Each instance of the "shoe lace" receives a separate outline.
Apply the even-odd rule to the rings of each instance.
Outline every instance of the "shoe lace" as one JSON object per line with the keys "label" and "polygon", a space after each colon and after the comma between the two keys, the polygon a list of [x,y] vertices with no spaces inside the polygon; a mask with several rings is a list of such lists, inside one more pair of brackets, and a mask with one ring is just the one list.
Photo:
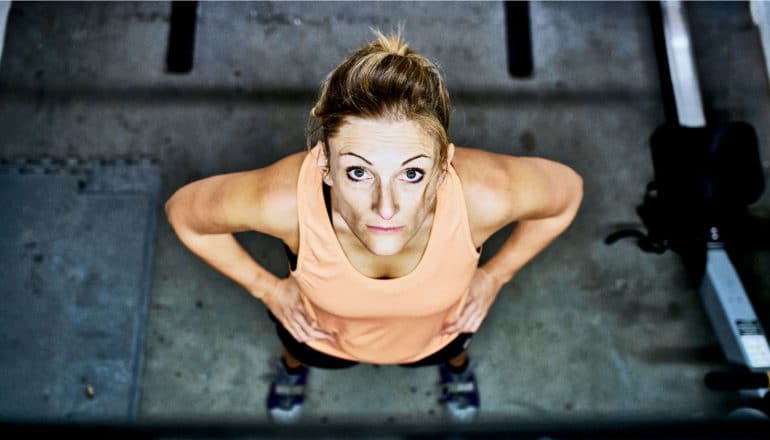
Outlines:
{"label": "shoe lace", "polygon": [[439,400],[442,403],[453,401],[460,408],[464,408],[470,405],[470,400],[469,395],[475,391],[477,386],[475,381],[475,377],[473,371],[474,364],[471,362],[462,373],[455,373],[448,371],[451,381],[439,384],[441,390]]}
{"label": "shoe lace", "polygon": [[292,374],[286,369],[282,362],[279,361],[276,369],[276,373],[274,379],[275,393],[290,400],[292,396],[300,396],[304,394],[304,384],[299,383],[305,373]]}

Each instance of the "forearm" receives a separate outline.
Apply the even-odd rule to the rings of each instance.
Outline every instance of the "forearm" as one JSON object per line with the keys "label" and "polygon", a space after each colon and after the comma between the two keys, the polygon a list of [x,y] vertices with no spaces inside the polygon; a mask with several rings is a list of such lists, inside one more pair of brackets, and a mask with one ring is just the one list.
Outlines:
{"label": "forearm", "polygon": [[217,234],[197,234],[176,226],[175,230],[179,238],[186,247],[204,261],[221,273],[234,281],[258,299],[263,299],[266,293],[272,291],[273,287],[278,281],[277,277],[257,263],[243,248],[231,233]]}
{"label": "forearm", "polygon": [[498,280],[503,285],[513,278],[515,274],[568,228],[576,214],[576,209],[559,216],[542,219],[521,221],[517,224],[509,237],[496,254],[485,263],[483,269]]}

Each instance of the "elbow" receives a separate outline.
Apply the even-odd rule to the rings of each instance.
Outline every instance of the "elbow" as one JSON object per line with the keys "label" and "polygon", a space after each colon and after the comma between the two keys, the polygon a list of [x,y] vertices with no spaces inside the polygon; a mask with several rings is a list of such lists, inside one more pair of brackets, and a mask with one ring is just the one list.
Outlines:
{"label": "elbow", "polygon": [[164,205],[164,211],[165,213],[167,218],[169,217],[172,209],[172,206],[173,196],[167,200],[166,201]]}
{"label": "elbow", "polygon": [[173,196],[171,198],[167,199],[164,205],[164,212],[167,220],[170,222],[171,217]]}
{"label": "elbow", "polygon": [[177,210],[176,208],[177,204],[177,200],[176,193],[167,199],[164,205],[164,211],[166,219],[169,224],[173,226],[177,218]]}
{"label": "elbow", "polygon": [[579,174],[575,173],[575,182],[572,186],[573,190],[573,194],[571,204],[571,209],[570,209],[572,220],[577,216],[579,210],[582,203],[584,194],[583,183],[583,178]]}
{"label": "elbow", "polygon": [[582,203],[584,191],[583,186],[583,178],[578,173],[571,169],[571,176],[567,181],[564,199],[560,216],[564,218],[569,224],[573,221],[577,215]]}
{"label": "elbow", "polygon": [[166,220],[178,237],[184,241],[186,241],[195,236],[200,235],[200,233],[196,227],[197,219],[194,212],[191,208],[194,200],[184,188],[182,188],[172,195],[164,204],[164,209]]}
{"label": "elbow", "polygon": [[581,176],[576,172],[575,171],[576,183],[575,185],[574,185],[576,193],[577,204],[579,205],[582,201],[584,192],[584,184],[582,176]]}
{"label": "elbow", "polygon": [[178,238],[189,247],[190,238],[194,235],[187,224],[183,207],[177,197],[172,196],[164,203],[164,210],[167,223]]}
{"label": "elbow", "polygon": [[560,164],[562,173],[559,177],[559,184],[562,189],[562,208],[568,211],[572,210],[576,211],[582,202],[584,190],[584,184],[583,177],[573,168],[565,164]]}

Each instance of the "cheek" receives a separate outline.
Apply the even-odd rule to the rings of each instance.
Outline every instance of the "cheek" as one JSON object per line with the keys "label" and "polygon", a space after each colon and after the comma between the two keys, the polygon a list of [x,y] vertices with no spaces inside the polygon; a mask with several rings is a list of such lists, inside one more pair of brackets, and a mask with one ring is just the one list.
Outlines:
{"label": "cheek", "polygon": [[422,192],[421,189],[416,191],[412,191],[403,194],[400,203],[400,207],[404,214],[416,221],[421,220],[425,215],[427,211],[427,204],[423,203]]}
{"label": "cheek", "polygon": [[344,214],[346,218],[350,219],[355,218],[360,218],[369,208],[371,202],[370,196],[368,192],[355,189],[345,188],[340,190],[338,202],[339,204],[339,211]]}

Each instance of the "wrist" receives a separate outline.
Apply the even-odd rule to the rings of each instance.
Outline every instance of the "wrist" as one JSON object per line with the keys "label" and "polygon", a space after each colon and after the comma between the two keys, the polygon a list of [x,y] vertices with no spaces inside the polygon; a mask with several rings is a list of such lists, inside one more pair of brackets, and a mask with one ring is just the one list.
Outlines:
{"label": "wrist", "polygon": [[502,286],[507,283],[513,278],[513,274],[505,273],[495,269],[494,267],[489,267],[489,264],[478,268],[483,271],[491,278],[495,281],[498,286]]}
{"label": "wrist", "polygon": [[265,298],[276,289],[279,279],[271,273],[266,271],[263,273],[257,274],[251,284],[247,287],[247,291],[253,296],[258,299],[264,301]]}

